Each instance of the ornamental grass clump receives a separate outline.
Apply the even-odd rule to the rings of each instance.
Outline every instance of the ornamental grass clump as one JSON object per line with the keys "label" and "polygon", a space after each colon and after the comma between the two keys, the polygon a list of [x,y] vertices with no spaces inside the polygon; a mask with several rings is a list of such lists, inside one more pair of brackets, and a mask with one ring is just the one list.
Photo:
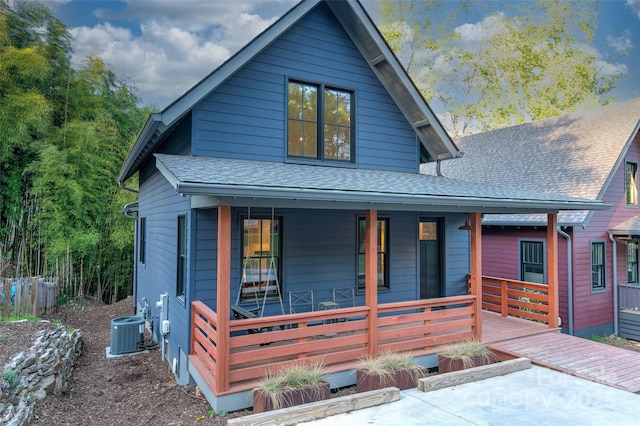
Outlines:
{"label": "ornamental grass clump", "polygon": [[324,385],[325,365],[318,361],[309,363],[300,362],[284,366],[274,371],[270,371],[265,375],[260,384],[255,390],[263,392],[271,402],[273,409],[277,409],[292,405],[288,394],[295,389],[303,389],[307,397],[312,398],[317,394],[321,394],[321,387]]}
{"label": "ornamental grass clump", "polygon": [[392,385],[394,380],[393,378],[395,373],[400,372],[408,373],[412,378],[415,381],[424,375],[424,369],[413,361],[413,356],[407,352],[385,352],[373,357],[369,356],[361,359],[360,358],[357,369],[366,375],[375,375],[380,377],[380,381],[386,385]]}
{"label": "ornamental grass clump", "polygon": [[478,364],[479,360],[481,365],[490,364],[496,362],[497,359],[495,355],[487,346],[476,339],[469,339],[444,346],[439,355],[448,358],[461,361],[464,368],[470,368]]}

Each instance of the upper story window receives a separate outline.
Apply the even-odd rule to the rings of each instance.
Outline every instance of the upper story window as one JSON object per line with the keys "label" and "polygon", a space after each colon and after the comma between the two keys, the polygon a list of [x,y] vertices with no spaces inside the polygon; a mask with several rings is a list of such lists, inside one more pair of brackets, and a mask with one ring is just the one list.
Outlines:
{"label": "upper story window", "polygon": [[628,162],[625,164],[626,188],[626,204],[629,206],[638,206],[638,195],[637,172],[638,167],[637,163]]}
{"label": "upper story window", "polygon": [[288,85],[288,133],[287,153],[288,157],[326,161],[354,162],[353,117],[353,93],[351,92],[326,86],[290,81]]}
{"label": "upper story window", "polygon": [[605,242],[591,242],[591,281],[592,291],[603,290],[605,289]]}

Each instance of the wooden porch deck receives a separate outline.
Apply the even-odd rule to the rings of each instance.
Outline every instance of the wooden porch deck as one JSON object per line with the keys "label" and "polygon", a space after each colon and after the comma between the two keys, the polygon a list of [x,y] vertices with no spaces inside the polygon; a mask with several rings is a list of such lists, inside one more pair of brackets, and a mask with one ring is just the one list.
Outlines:
{"label": "wooden porch deck", "polygon": [[483,341],[493,349],[515,357],[526,357],[537,365],[634,393],[640,393],[640,353],[564,334],[545,325],[511,317],[505,317],[483,310]]}

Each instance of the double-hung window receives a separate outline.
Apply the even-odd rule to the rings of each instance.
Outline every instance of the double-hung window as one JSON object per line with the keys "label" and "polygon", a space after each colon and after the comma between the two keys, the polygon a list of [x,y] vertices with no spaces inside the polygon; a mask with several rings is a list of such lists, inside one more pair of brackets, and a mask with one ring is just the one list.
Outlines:
{"label": "double-hung window", "polygon": [[[389,290],[389,222],[388,218],[379,218],[377,222],[377,250],[376,254],[377,264],[377,276],[378,290],[383,289]],[[365,253],[366,231],[366,220],[362,217],[358,219],[358,292],[365,292]]]}
{"label": "double-hung window", "polygon": [[260,300],[278,297],[281,292],[281,217],[265,218],[249,218],[245,217],[241,220],[243,224],[242,247],[243,260],[242,269],[242,300]]}
{"label": "double-hung window", "polygon": [[542,241],[520,241],[520,248],[521,270],[521,280],[526,282],[543,283],[545,282],[544,270],[544,245]]}
{"label": "double-hung window", "polygon": [[605,242],[591,242],[591,281],[592,291],[605,290]]}
{"label": "double-hung window", "polygon": [[628,241],[626,246],[627,248],[627,283],[631,283],[638,284],[638,246],[639,246],[638,241]]}
{"label": "double-hung window", "polygon": [[186,274],[186,243],[187,239],[186,234],[187,234],[186,217],[185,215],[178,216],[177,229],[177,269],[176,292],[176,297],[184,298],[185,294]]}
{"label": "double-hung window", "polygon": [[637,171],[638,167],[637,163],[627,162],[625,164],[625,170],[626,204],[628,206],[638,206],[638,194]]}
{"label": "double-hung window", "polygon": [[350,163],[354,161],[353,100],[352,92],[326,86],[290,81],[288,85],[288,133],[287,154],[289,158],[326,161],[332,161]]}

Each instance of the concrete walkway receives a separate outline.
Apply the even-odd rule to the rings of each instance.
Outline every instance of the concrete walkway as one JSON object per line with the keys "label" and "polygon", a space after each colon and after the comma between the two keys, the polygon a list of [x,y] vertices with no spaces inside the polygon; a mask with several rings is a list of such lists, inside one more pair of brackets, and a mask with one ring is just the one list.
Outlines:
{"label": "concrete walkway", "polygon": [[356,426],[360,425],[409,426],[430,424],[439,425],[526,425],[536,426],[547,425],[638,425],[640,395],[624,391],[545,368],[535,366],[530,369],[473,383],[469,383],[426,393],[415,389],[401,392],[401,399],[393,403],[329,417],[325,419],[302,424],[309,425],[341,425]]}

